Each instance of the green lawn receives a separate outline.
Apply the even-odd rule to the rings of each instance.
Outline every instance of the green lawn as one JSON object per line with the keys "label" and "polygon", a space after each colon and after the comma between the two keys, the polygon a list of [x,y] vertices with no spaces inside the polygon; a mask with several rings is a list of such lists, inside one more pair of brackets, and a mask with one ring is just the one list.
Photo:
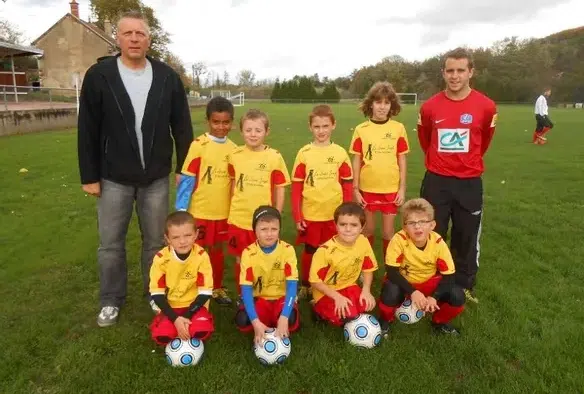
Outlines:
{"label": "green lawn", "polygon": [[[135,219],[127,240],[130,271],[129,296],[117,326],[103,329],[97,327],[98,285],[96,258],[97,236],[95,200],[81,193],[77,169],[76,134],[74,130],[0,138],[0,248],[0,392],[5,393],[180,393],[329,393],[384,392],[456,393],[583,392],[584,326],[583,292],[584,272],[580,265],[584,251],[582,236],[584,177],[584,111],[551,109],[556,125],[544,147],[529,144],[534,121],[531,106],[501,106],[497,133],[486,159],[484,220],[478,288],[479,306],[472,305],[454,322],[464,334],[459,338],[432,337],[427,318],[413,326],[399,325],[378,349],[363,351],[344,344],[340,330],[311,323],[308,304],[301,304],[303,328],[292,337],[292,357],[281,367],[263,368],[251,352],[251,338],[240,334],[232,323],[234,309],[213,306],[217,331],[206,346],[205,360],[195,368],[175,369],[166,366],[163,351],[150,340],[148,326],[153,315],[142,298],[139,271],[139,235]],[[311,139],[306,126],[310,105],[256,104],[270,115],[273,128],[268,143],[281,150],[290,168],[297,150]],[[409,156],[408,197],[417,197],[424,166],[415,131],[416,107],[409,107],[397,118],[406,124],[412,149]],[[353,127],[362,120],[354,104],[335,105],[338,124],[334,140],[347,148]],[[286,209],[283,239],[294,241],[293,224]],[[204,130],[203,111],[193,112],[196,134]],[[228,284],[232,284],[232,269],[228,269]],[[18,172],[23,166],[30,171],[25,175]],[[237,131],[233,132],[235,141],[241,142]]]}

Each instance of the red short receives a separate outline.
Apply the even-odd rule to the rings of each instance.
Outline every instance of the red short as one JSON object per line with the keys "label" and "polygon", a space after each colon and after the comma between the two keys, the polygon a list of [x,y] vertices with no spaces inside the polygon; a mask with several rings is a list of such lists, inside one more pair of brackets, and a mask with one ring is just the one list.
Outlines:
{"label": "red short", "polygon": [[[177,330],[173,322],[162,313],[157,314],[150,325],[151,335],[155,342],[161,345],[164,345],[178,336]],[[189,327],[189,332],[191,337],[195,337],[203,341],[209,339],[214,329],[213,317],[205,307],[202,307],[191,319],[191,324]],[[178,315],[182,315],[188,308],[172,308]]]}
{"label": "red short", "polygon": [[234,225],[230,224],[228,226],[228,253],[234,256],[240,257],[244,249],[256,241],[256,236],[253,231],[249,230],[242,229]]}
{"label": "red short", "polygon": [[198,237],[196,243],[202,247],[210,247],[215,245],[219,243],[227,241],[227,237],[228,229],[227,219],[219,220],[212,220],[200,219],[196,218],[196,225],[199,231]]}
{"label": "red short", "polygon": [[299,231],[297,236],[296,243],[299,244],[306,244],[315,247],[319,246],[330,240],[333,236],[337,234],[336,225],[334,220],[326,221],[309,221],[305,220],[306,228],[304,231]]}
{"label": "red short", "polygon": [[[277,327],[278,320],[284,307],[285,297],[274,300],[267,300],[267,299],[259,297],[255,299],[255,307],[259,320],[268,327],[274,328]],[[298,306],[295,302],[293,309],[295,312],[296,320],[289,325],[289,332],[294,332],[298,330],[299,326],[300,315],[299,313]],[[238,329],[242,332],[246,332],[253,331],[253,326],[250,324],[246,326],[238,326]],[[239,309],[245,309],[242,304]]]}
{"label": "red short", "polygon": [[[342,326],[345,324],[335,312],[335,303],[333,299],[327,296],[323,296],[314,306],[314,311],[323,319],[336,326]],[[342,295],[349,299],[353,305],[349,306],[349,315],[345,318],[351,319],[365,312],[365,305],[360,304],[359,300],[362,289],[357,285],[353,285],[338,291]]]}
{"label": "red short", "polygon": [[385,194],[364,192],[365,191],[360,191],[361,194],[366,203],[365,210],[372,212],[380,211],[384,214],[389,214],[396,215],[398,211],[398,206],[394,202],[397,196],[397,193],[389,193]]}

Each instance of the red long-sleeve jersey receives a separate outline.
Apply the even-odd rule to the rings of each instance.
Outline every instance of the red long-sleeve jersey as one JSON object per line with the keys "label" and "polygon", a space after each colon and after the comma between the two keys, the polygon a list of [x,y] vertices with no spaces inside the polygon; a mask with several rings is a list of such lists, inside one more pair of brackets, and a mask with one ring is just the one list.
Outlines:
{"label": "red long-sleeve jersey", "polygon": [[441,175],[462,178],[480,177],[484,170],[483,157],[491,142],[495,129],[497,117],[497,112],[495,103],[485,95],[473,89],[470,94],[463,100],[455,101],[448,98],[444,92],[439,92],[421,105],[418,121],[418,137],[421,147],[425,154],[425,165],[427,170]]}

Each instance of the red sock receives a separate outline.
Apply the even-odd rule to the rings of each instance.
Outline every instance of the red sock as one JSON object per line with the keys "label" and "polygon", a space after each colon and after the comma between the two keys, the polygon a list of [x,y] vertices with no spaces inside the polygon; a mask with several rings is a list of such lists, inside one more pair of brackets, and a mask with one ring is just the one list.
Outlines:
{"label": "red sock", "polygon": [[390,240],[383,239],[383,260],[385,263],[386,254],[387,250]]}
{"label": "red sock", "polygon": [[531,142],[535,142],[536,141],[538,136],[538,132],[536,131],[534,131],[533,136],[533,141]]}
{"label": "red sock", "polygon": [[224,264],[224,255],[222,249],[214,249],[209,252],[211,266],[212,266],[214,289],[223,288]]}
{"label": "red sock", "polygon": [[305,251],[303,251],[301,257],[301,285],[304,286],[309,286],[309,276],[310,270],[313,254],[310,254]]}
{"label": "red sock", "polygon": [[381,302],[378,303],[379,311],[379,315],[381,320],[384,320],[388,322],[392,322],[394,320],[396,307],[391,307],[386,305]]}
{"label": "red sock", "polygon": [[445,324],[450,322],[454,318],[461,313],[464,309],[464,305],[456,307],[444,302],[440,302],[442,303],[438,303],[440,309],[433,314],[432,321],[434,323],[441,324]]}
{"label": "red sock", "polygon": [[240,277],[241,267],[240,263],[236,261],[235,264],[234,268],[235,274],[235,278],[236,290],[239,296],[240,295],[241,295],[240,281]]}
{"label": "red sock", "polygon": [[370,244],[373,249],[374,246],[375,236],[373,235],[367,237]]}

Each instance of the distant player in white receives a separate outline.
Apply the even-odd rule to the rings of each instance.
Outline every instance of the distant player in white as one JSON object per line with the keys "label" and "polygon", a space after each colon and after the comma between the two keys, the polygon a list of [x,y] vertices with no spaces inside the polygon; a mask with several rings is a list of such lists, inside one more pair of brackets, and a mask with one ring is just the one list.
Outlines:
{"label": "distant player in white", "polygon": [[547,138],[545,138],[545,134],[552,129],[554,125],[548,115],[548,108],[547,99],[551,94],[551,88],[546,88],[543,93],[538,98],[535,104],[535,109],[536,127],[533,136],[533,144],[544,144],[547,142]]}

